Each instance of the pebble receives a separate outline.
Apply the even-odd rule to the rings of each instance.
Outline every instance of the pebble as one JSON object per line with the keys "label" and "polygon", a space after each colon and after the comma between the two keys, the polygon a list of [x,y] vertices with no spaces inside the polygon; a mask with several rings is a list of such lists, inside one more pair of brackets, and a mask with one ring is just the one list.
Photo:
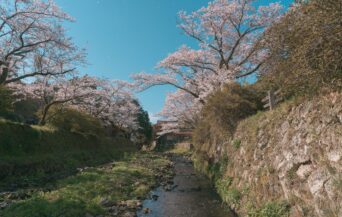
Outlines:
{"label": "pebble", "polygon": [[147,214],[151,212],[150,208],[144,208],[143,211],[144,214]]}
{"label": "pebble", "polygon": [[7,202],[4,202],[0,203],[0,209],[5,209],[9,204]]}
{"label": "pebble", "polygon": [[107,207],[111,207],[115,205],[115,202],[109,200],[105,198],[102,198],[99,203],[101,206]]}
{"label": "pebble", "polygon": [[122,217],[136,217],[137,216],[136,213],[132,212],[127,212],[123,214]]}
{"label": "pebble", "polygon": [[159,196],[154,194],[153,196],[152,194],[152,199],[156,201],[157,199],[158,201]]}

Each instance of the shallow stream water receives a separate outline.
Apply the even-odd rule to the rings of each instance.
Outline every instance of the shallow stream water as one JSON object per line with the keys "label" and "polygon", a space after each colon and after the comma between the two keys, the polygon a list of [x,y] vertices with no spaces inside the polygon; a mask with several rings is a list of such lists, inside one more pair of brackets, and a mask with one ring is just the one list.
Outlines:
{"label": "shallow stream water", "polygon": [[196,173],[191,162],[191,161],[179,156],[172,157],[175,165],[175,176],[173,182],[172,188],[166,190],[162,187],[160,187],[151,192],[151,197],[143,202],[143,209],[137,213],[138,217],[233,217],[235,216],[228,208],[223,206],[219,197],[212,187],[211,183],[204,175]]}

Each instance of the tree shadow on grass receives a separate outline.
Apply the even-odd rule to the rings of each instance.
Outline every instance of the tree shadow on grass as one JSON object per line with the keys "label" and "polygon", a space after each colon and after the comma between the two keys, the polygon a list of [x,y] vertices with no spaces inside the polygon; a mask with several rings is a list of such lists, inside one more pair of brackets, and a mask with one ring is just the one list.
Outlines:
{"label": "tree shadow on grass", "polygon": [[32,199],[14,204],[0,213],[0,216],[5,217],[84,217],[86,213],[92,214],[99,213],[103,213],[100,207],[96,205],[92,204],[87,204],[83,201],[78,200],[70,198],[62,198],[55,200],[50,201],[46,199],[42,198],[32,198]]}

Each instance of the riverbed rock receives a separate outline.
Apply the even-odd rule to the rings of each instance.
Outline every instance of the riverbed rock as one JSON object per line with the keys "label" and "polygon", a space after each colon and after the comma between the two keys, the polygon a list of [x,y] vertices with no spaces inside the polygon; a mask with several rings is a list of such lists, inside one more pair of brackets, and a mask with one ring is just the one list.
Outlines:
{"label": "riverbed rock", "polygon": [[125,201],[126,206],[131,209],[134,209],[141,205],[141,202],[138,200],[127,200],[129,201]]}
{"label": "riverbed rock", "polygon": [[306,179],[310,174],[313,170],[313,166],[311,165],[301,165],[296,172],[297,176],[302,179]]}
{"label": "riverbed rock", "polygon": [[99,202],[100,205],[106,207],[111,207],[115,205],[116,203],[112,201],[108,200],[110,199],[105,198],[101,198]]}
{"label": "riverbed rock", "polygon": [[0,210],[3,209],[5,209],[8,205],[9,207],[9,203],[7,202],[0,202]]}
{"label": "riverbed rock", "polygon": [[158,201],[159,196],[154,194],[151,196],[152,199],[156,201],[157,199]]}
{"label": "riverbed rock", "polygon": [[150,208],[144,208],[143,211],[144,214],[147,214],[151,212]]}
{"label": "riverbed rock", "polygon": [[177,187],[179,186],[177,185],[175,185],[167,184],[163,187],[165,191],[171,191]]}
{"label": "riverbed rock", "polygon": [[124,213],[120,216],[125,217],[136,217],[137,216],[135,212],[128,211]]}
{"label": "riverbed rock", "polygon": [[111,206],[113,207],[108,207],[107,210],[111,213],[118,213],[119,211],[119,207],[117,206]]}

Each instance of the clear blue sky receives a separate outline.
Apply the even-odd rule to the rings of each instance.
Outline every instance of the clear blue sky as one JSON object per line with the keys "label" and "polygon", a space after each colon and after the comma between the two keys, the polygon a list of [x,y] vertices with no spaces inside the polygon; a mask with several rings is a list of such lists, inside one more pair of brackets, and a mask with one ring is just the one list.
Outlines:
{"label": "clear blue sky", "polygon": [[[81,73],[114,79],[129,80],[130,74],[143,71],[148,72],[153,72],[155,64],[174,51],[183,44],[187,44],[194,47],[196,42],[182,34],[180,30],[176,27],[177,15],[179,10],[194,11],[207,4],[210,0],[56,0],[57,4],[70,15],[75,18],[76,22],[66,25],[70,35],[78,46],[86,48],[88,55],[89,66],[80,69]],[[154,114],[161,110],[166,94],[174,89],[166,87],[155,87],[137,95],[145,110],[147,110],[150,114]],[[270,0],[260,0],[256,3],[263,4],[276,1]],[[282,3],[287,7],[292,0],[282,0]]]}

